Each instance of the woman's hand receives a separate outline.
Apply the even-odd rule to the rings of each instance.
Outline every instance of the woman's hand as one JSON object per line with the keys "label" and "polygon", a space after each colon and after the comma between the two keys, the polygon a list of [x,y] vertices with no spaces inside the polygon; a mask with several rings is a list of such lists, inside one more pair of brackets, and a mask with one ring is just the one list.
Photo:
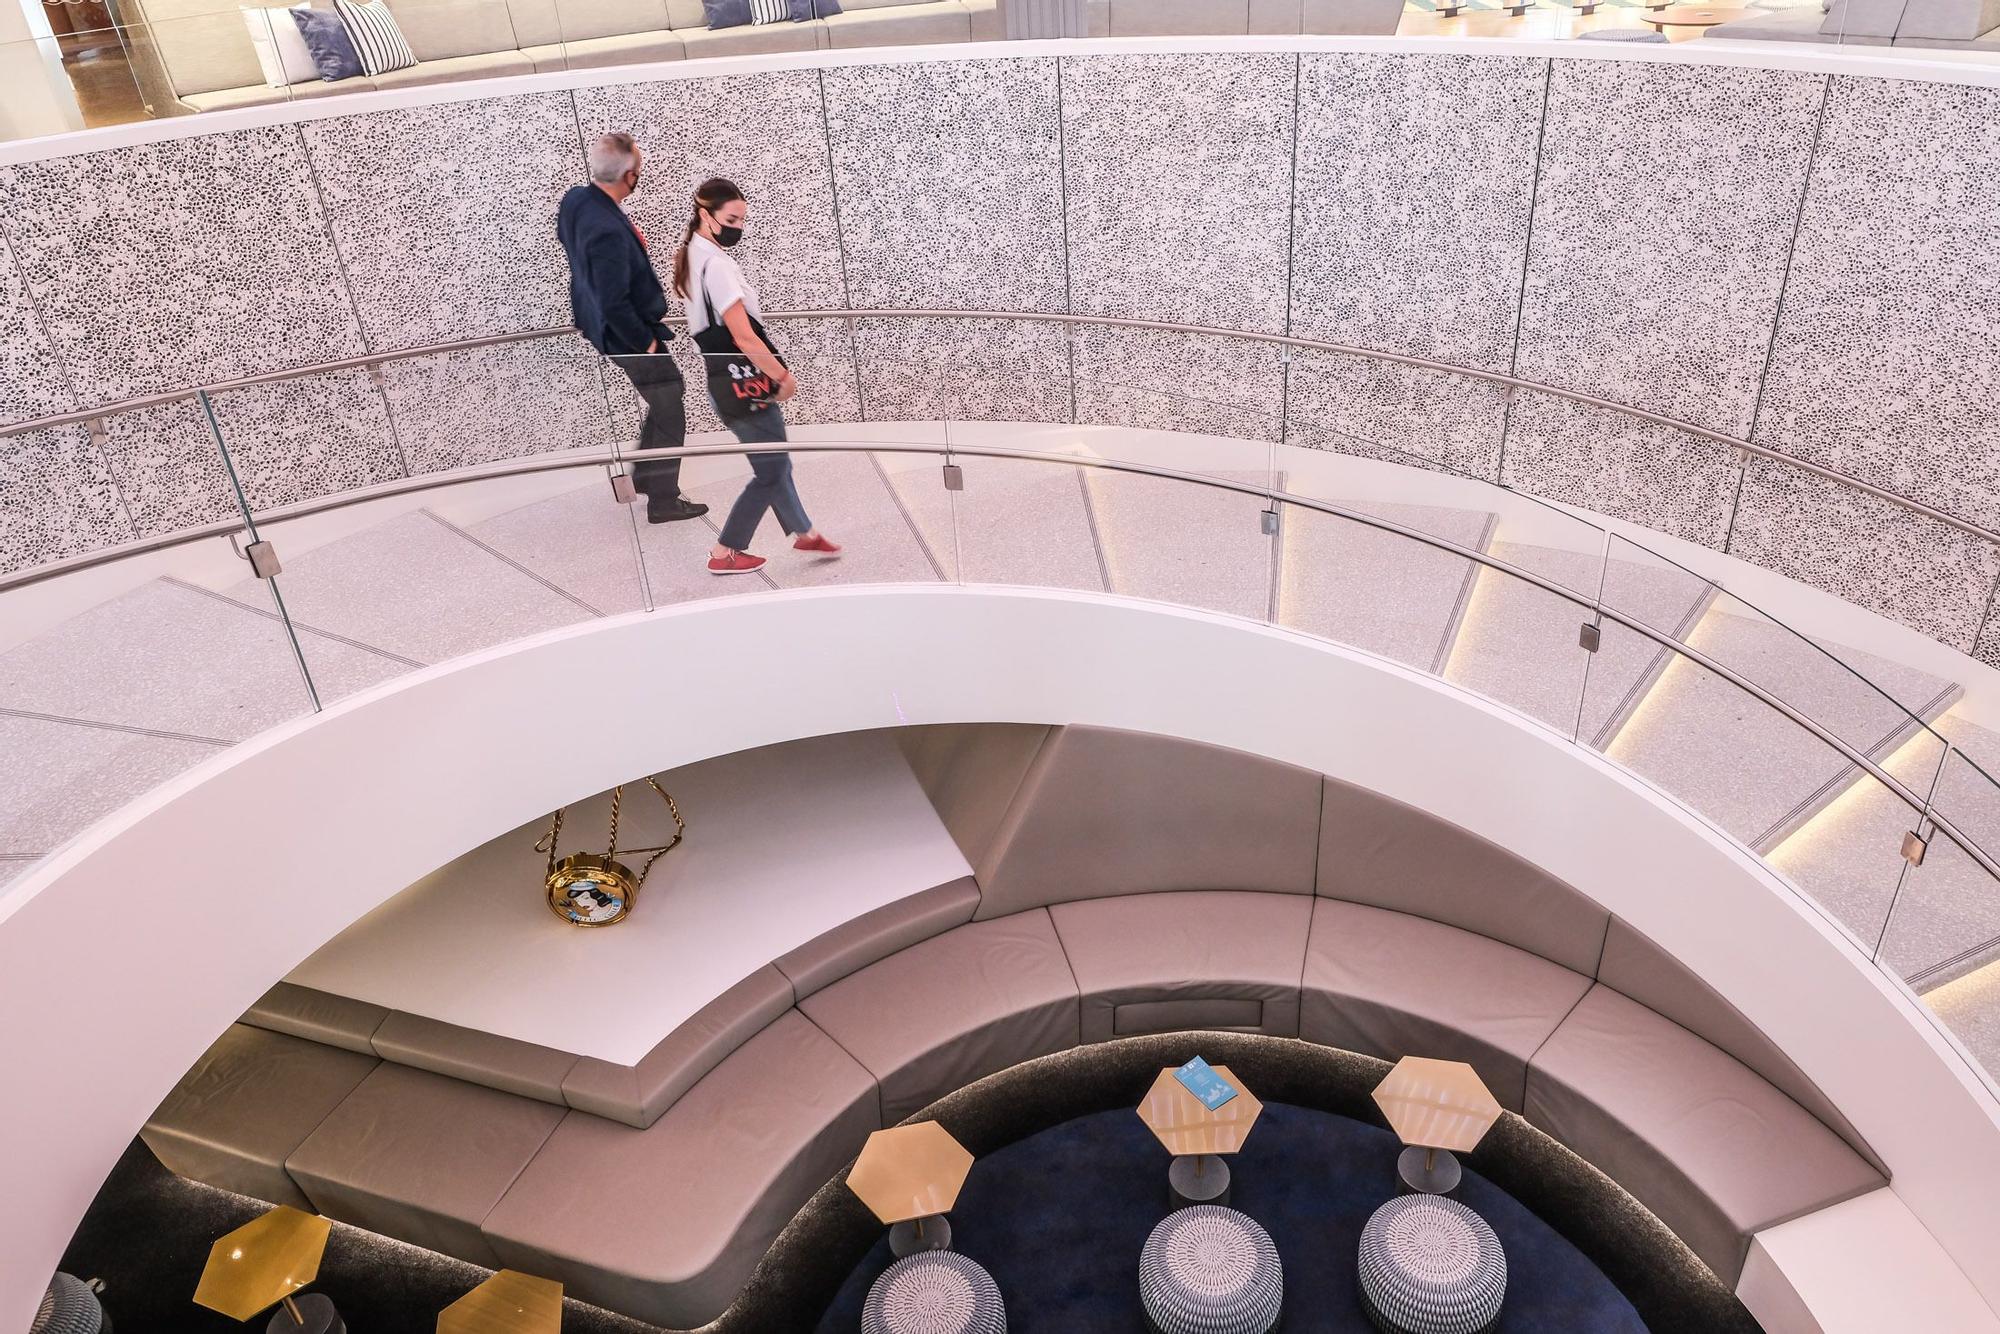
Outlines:
{"label": "woman's hand", "polygon": [[773,397],[775,401],[782,402],[790,401],[796,394],[798,389],[796,378],[787,370],[781,370],[779,374],[775,379],[777,390]]}

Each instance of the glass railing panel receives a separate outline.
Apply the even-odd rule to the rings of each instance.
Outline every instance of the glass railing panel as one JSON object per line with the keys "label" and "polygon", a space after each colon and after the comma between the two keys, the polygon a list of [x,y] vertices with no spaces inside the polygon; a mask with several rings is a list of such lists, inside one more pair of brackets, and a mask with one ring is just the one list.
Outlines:
{"label": "glass railing panel", "polygon": [[1369,652],[1435,675],[1443,672],[1482,568],[1469,559],[1391,527],[1393,516],[1377,523],[1289,501],[1280,504],[1279,590],[1274,621],[1282,626]]}
{"label": "glass railing panel", "polygon": [[1942,743],[1926,734],[1911,739],[1881,766],[1900,786],[1900,791],[1861,770],[1767,853],[1767,862],[1801,888],[1824,912],[1848,930],[1860,948],[1872,956],[1884,941],[1907,867],[1903,853],[1904,833],[1917,827],[1919,806],[1932,792],[1944,755]]}
{"label": "glass railing panel", "polygon": [[1911,867],[1881,945],[1881,961],[1924,993],[1985,969],[2000,956],[2000,888],[1987,864],[2000,865],[1991,850],[2000,843],[2000,792],[1984,772],[1955,750],[1945,756],[1929,797],[1930,813],[1949,826],[1947,830],[1919,822],[1913,812],[1905,827],[1925,840],[1921,858]]}
{"label": "glass railing panel", "polygon": [[611,441],[636,446],[643,410],[627,379],[579,337],[558,334],[383,362],[373,377],[392,424],[394,445],[411,477],[536,455],[603,452]]}
{"label": "glass railing panel", "polygon": [[[1609,545],[1603,602],[1608,615],[1630,619],[1680,642],[1715,665],[1722,675],[1733,675],[1783,701],[1788,707],[1879,764],[1925,730],[1924,720],[1938,716],[1957,696],[1957,687],[1949,681],[1847,647],[1820,642],[1797,632],[1742,598],[1690,572],[1668,558],[1614,535]],[[1793,802],[1805,800],[1821,787],[1852,780],[1852,766],[1842,759],[1831,770],[1795,773],[1781,786],[1791,799],[1771,805],[1772,824],[1753,833],[1752,846],[1765,850],[1796,827],[1796,814],[1787,815]],[[1597,745],[1606,742],[1625,702],[1593,689],[1586,712],[1605,721],[1589,731]],[[1933,735],[1928,746],[1933,754],[1942,745]]]}
{"label": "glass railing panel", "polygon": [[[699,521],[665,526],[688,531],[646,536],[650,546],[668,539],[681,546],[697,534],[709,544],[744,540],[729,528],[741,505],[742,524],[758,516],[746,549],[767,560],[758,578],[776,588],[801,588],[864,584],[937,582],[952,577],[949,501],[943,486],[942,453],[879,454],[858,443],[827,438],[827,432],[804,429],[794,447],[776,446],[790,457],[788,466],[765,460],[761,479],[750,455],[730,454],[689,461],[687,495],[710,508]],[[797,534],[785,527],[801,521],[842,549],[836,554],[797,550]],[[795,503],[797,514],[782,513],[776,506]]]}
{"label": "glass railing panel", "polygon": [[[2000,1068],[2000,884],[1987,863],[1942,831],[1930,831],[1919,864],[1908,865],[1882,943],[1879,963],[1906,981],[1991,1078]],[[1950,782],[1949,765],[1940,787]]]}
{"label": "glass railing panel", "polygon": [[619,502],[606,467],[598,464],[481,480],[359,502],[303,517],[264,516],[257,527],[283,563],[277,582],[322,701],[328,703],[410,671],[531,635],[648,606],[650,586],[640,560],[640,537],[631,506]]}
{"label": "glass railing panel", "polygon": [[[1092,522],[1100,544],[1104,575],[1110,592],[1263,621],[1270,618],[1276,599],[1275,548],[1280,517],[1266,492],[1148,475],[1106,467],[1086,467],[1081,473]],[[1257,487],[1256,480],[1243,480],[1238,485]]]}
{"label": "glass railing panel", "polygon": [[[954,454],[951,460],[962,488],[945,492],[946,540],[955,538],[957,575],[962,582],[1109,591],[1108,560],[1084,466],[1043,460]],[[910,506],[925,534],[935,533],[940,518],[934,498]],[[907,496],[928,488],[926,481],[903,489]]]}
{"label": "glass railing panel", "polygon": [[[1795,835],[1861,781],[1867,772],[1797,718],[1678,652],[1662,666],[1642,694],[1628,695],[1612,724],[1598,729],[1604,753],[1762,854],[1767,853]],[[1607,651],[1626,661],[1644,661],[1651,652],[1638,631],[1608,619],[1601,631],[1600,655]],[[1594,716],[1605,709],[1606,699],[1586,692],[1586,706]],[[1920,775],[1927,757],[1915,749],[1904,763]]]}
{"label": "glass railing panel", "polygon": [[0,880],[5,880],[124,802],[271,726],[310,712],[314,704],[269,586],[253,579],[229,538],[217,536],[0,593],[0,750],[9,760],[0,770]]}
{"label": "glass railing panel", "polygon": [[[1573,739],[1576,735],[1586,678],[1594,662],[1584,645],[1583,626],[1592,620],[1588,600],[1562,584],[1551,569],[1546,586],[1497,567],[1478,567],[1443,672],[1446,679],[1534,719]],[[1539,564],[1544,553],[1538,549],[1525,553]]]}

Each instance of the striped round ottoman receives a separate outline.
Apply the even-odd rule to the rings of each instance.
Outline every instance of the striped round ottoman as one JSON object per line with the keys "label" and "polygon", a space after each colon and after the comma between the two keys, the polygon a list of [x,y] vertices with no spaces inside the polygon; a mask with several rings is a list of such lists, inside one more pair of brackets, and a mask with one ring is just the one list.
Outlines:
{"label": "striped round ottoman", "polygon": [[1361,1302],[1375,1327],[1390,1334],[1488,1334],[1498,1323],[1508,1275],[1505,1256],[1491,1227],[1469,1208],[1443,1196],[1415,1194],[1392,1199],[1371,1215],[1361,1234],[1358,1263]]}
{"label": "striped round ottoman", "polygon": [[1007,1326],[1004,1306],[996,1283],[981,1265],[953,1251],[924,1251],[896,1261],[873,1283],[862,1310],[863,1334],[1004,1334]]}
{"label": "striped round ottoman", "polygon": [[1251,1218],[1223,1206],[1195,1205],[1172,1211],[1152,1232],[1143,1249],[1139,1268],[1142,1302],[1153,1328],[1163,1334],[1267,1334],[1280,1317],[1284,1277],[1278,1255],[1266,1231]]}

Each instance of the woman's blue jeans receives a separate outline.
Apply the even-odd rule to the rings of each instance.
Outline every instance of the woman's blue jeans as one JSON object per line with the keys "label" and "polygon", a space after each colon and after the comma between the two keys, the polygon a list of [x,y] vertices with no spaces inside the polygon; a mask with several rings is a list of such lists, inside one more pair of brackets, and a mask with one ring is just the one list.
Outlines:
{"label": "woman's blue jeans", "polygon": [[[736,551],[747,551],[766,511],[773,511],[788,536],[809,532],[812,526],[795,487],[791,458],[787,453],[752,453],[746,456],[754,474],[734,503],[718,537],[721,545]],[[787,438],[781,410],[774,404],[763,407],[741,421],[728,423],[742,443],[780,443]]]}

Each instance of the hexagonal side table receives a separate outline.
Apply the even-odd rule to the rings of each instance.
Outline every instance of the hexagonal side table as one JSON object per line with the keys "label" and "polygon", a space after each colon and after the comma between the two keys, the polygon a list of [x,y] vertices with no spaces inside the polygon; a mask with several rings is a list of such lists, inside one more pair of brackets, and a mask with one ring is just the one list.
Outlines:
{"label": "hexagonal side table", "polygon": [[1137,1108],[1141,1119],[1174,1157],[1169,1170],[1169,1207],[1176,1209],[1198,1204],[1227,1205],[1231,1186],[1231,1172],[1223,1156],[1239,1152],[1262,1109],[1262,1103],[1241,1084],[1226,1066],[1215,1066],[1215,1072],[1237,1089],[1236,1097],[1212,1111],[1175,1077],[1176,1067],[1164,1067]]}
{"label": "hexagonal side table", "polygon": [[1398,1174],[1407,1189],[1424,1194],[1445,1194],[1456,1188],[1463,1174],[1454,1153],[1473,1150],[1501,1114],[1501,1107],[1468,1063],[1404,1056],[1372,1094],[1391,1127],[1407,1147],[1398,1158]]}
{"label": "hexagonal side table", "polygon": [[890,1242],[892,1253],[900,1259],[924,1251],[948,1249],[951,1243],[951,1225],[943,1216],[954,1203],[973,1162],[972,1156],[937,1122],[921,1122],[877,1131],[871,1134],[847,1179],[848,1188],[865,1203],[880,1221],[891,1225]]}

